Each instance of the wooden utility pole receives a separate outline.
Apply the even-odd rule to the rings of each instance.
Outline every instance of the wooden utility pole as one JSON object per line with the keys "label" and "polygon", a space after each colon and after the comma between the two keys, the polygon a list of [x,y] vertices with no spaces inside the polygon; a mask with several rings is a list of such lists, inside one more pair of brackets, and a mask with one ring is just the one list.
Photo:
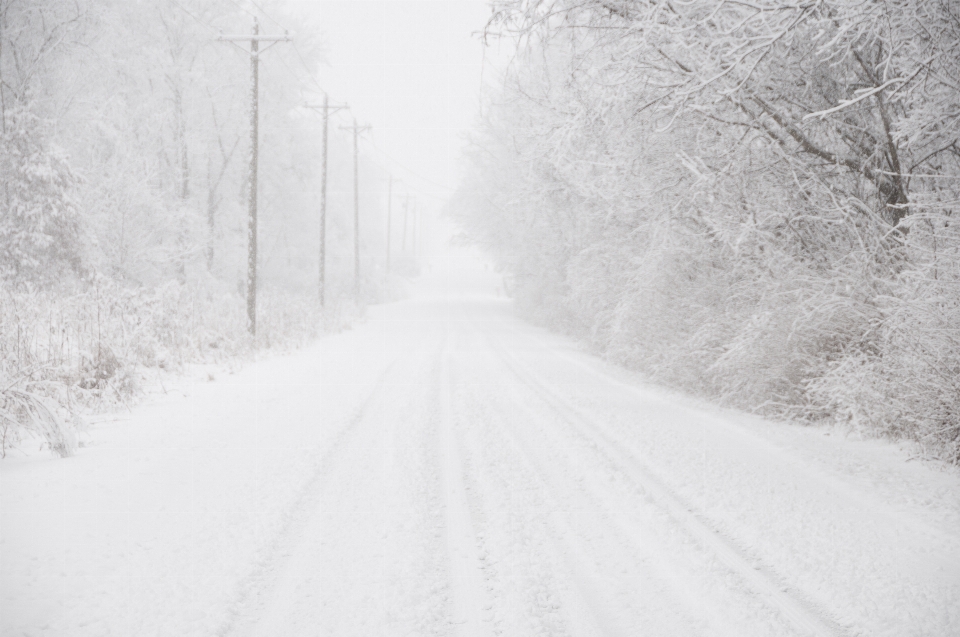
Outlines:
{"label": "wooden utility pole", "polygon": [[415,205],[416,196],[406,195],[404,203],[403,229],[402,236],[402,252],[405,254],[407,250],[407,235],[408,219],[410,211],[410,201],[413,200]]}
{"label": "wooden utility pole", "polygon": [[410,243],[412,247],[411,252],[413,252],[413,256],[417,256],[417,235],[420,228],[419,221],[420,223],[420,212],[417,208],[416,202],[414,202],[413,209],[413,232],[410,233]]}
{"label": "wooden utility pole", "polygon": [[256,337],[257,277],[257,203],[258,181],[258,101],[259,91],[258,78],[259,46],[260,41],[273,43],[264,49],[264,51],[277,42],[292,40],[287,33],[281,36],[259,35],[259,22],[254,18],[252,35],[220,35],[219,40],[231,42],[250,40],[251,80],[251,107],[250,114],[251,136],[250,165],[249,170],[248,249],[247,302],[248,325],[251,335]]}
{"label": "wooden utility pole", "polygon": [[[389,277],[390,270],[391,244],[391,238],[392,220],[391,215],[392,193],[392,183],[393,179],[391,174],[388,183],[387,218],[386,237],[386,250],[385,273],[385,277]],[[386,294],[386,287],[383,293]]]}
{"label": "wooden utility pole", "polygon": [[354,143],[354,251],[355,263],[354,294],[355,300],[359,301],[360,297],[360,248],[359,235],[359,191],[358,168],[358,141],[359,133],[369,130],[371,126],[358,126],[354,117],[353,126],[341,126],[341,130],[352,130]]}
{"label": "wooden utility pole", "polygon": [[328,122],[330,113],[348,108],[348,104],[334,105],[329,104],[329,97],[325,93],[322,105],[305,104],[306,108],[323,111],[322,160],[321,199],[320,222],[319,278],[318,290],[320,306],[325,307],[325,283],[326,203],[328,164]]}

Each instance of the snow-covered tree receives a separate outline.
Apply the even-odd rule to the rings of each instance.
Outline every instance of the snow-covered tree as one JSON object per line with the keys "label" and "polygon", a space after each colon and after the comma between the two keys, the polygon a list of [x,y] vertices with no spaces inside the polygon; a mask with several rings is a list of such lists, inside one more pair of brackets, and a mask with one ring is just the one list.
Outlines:
{"label": "snow-covered tree", "polygon": [[[57,402],[79,397],[94,402],[130,392],[135,364],[172,366],[192,358],[235,354],[252,345],[244,327],[243,279],[246,274],[250,53],[217,39],[219,32],[248,32],[252,10],[258,13],[265,31],[275,32],[288,23],[296,43],[275,46],[260,60],[260,267],[262,330],[257,344],[301,343],[322,325],[317,301],[320,134],[318,117],[301,106],[317,97],[314,75],[323,57],[322,32],[286,2],[264,0],[248,11],[232,0],[187,0],[147,2],[120,0],[0,0],[0,291],[0,384],[25,391],[35,381]],[[328,239],[328,324],[336,325],[342,302],[337,292],[352,290],[352,185],[350,154],[352,150],[331,125]],[[364,256],[381,256],[378,188],[365,192]],[[377,168],[361,160],[361,179],[376,185]],[[373,299],[382,276],[370,274],[367,289]]]}
{"label": "snow-covered tree", "polygon": [[489,30],[519,37],[519,52],[498,99],[488,109],[473,154],[474,165],[454,206],[477,239],[501,255],[501,264],[517,278],[518,305],[530,314],[585,336],[610,355],[666,381],[752,409],[805,418],[829,417],[926,440],[955,460],[960,446],[960,424],[953,399],[960,368],[939,352],[957,350],[960,342],[945,326],[957,317],[957,238],[952,226],[958,198],[958,7],[950,1],[867,3],[852,0],[654,3],[601,0],[508,0],[498,3]]}
{"label": "snow-covered tree", "polygon": [[49,142],[44,135],[42,121],[25,106],[7,111],[0,143],[0,180],[3,190],[0,202],[0,277],[17,282],[29,281],[37,283],[50,284],[57,281],[65,274],[82,272],[86,235],[76,200],[77,177],[64,151]]}

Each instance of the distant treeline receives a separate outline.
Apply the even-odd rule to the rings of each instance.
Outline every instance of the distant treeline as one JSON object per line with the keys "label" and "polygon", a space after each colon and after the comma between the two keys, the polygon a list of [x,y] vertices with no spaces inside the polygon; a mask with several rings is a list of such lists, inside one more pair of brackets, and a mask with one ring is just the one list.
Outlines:
{"label": "distant treeline", "polygon": [[471,150],[472,167],[451,208],[515,280],[517,305],[525,314],[589,340],[597,349],[659,381],[775,417],[846,423],[855,430],[916,440],[925,454],[960,462],[960,4],[952,0],[721,1],[509,0],[496,2],[487,35],[514,37],[518,50],[497,96],[487,105]]}

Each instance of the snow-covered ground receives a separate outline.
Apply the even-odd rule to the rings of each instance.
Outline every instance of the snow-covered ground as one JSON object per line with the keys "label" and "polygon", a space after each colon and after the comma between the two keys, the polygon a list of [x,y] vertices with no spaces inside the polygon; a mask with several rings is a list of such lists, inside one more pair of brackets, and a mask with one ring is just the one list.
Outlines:
{"label": "snow-covered ground", "polygon": [[[434,284],[430,296],[371,309],[364,323],[293,355],[268,358],[238,372],[192,378],[92,430],[89,444],[68,460],[33,454],[0,461],[0,634],[33,636],[560,635],[817,635],[960,635],[960,479],[954,471],[912,461],[893,445],[721,411],[641,383],[631,374],[601,362],[570,341],[514,319],[509,301],[493,296],[455,296],[459,286]],[[440,260],[427,267],[437,282],[453,270]]]}

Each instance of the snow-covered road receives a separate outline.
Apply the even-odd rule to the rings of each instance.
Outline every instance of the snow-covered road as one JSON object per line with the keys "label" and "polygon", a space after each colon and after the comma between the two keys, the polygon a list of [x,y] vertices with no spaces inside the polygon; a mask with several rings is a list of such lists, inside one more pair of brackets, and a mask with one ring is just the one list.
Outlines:
{"label": "snow-covered road", "polygon": [[136,636],[455,635],[459,636],[816,635],[960,635],[960,480],[955,473],[912,461],[887,443],[864,441],[713,409],[649,386],[581,351],[574,342],[517,321],[508,301],[475,297],[411,301],[373,308],[364,324],[294,355],[273,358],[210,382],[198,379],[95,430],[94,443],[72,458],[20,457],[0,462],[0,631],[3,635]]}

